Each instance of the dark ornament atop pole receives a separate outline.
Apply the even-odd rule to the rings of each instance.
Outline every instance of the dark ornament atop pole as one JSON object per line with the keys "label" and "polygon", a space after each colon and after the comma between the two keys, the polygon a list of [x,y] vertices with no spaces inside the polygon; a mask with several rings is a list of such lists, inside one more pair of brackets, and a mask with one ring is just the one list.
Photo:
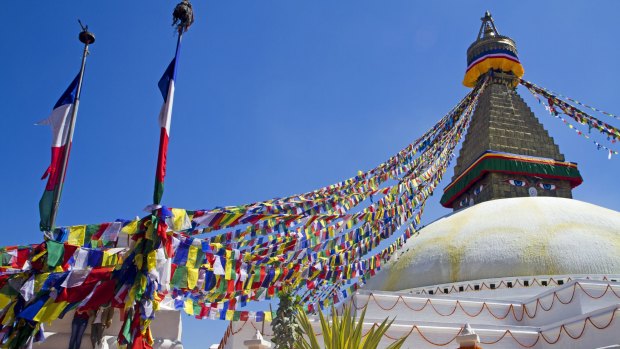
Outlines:
{"label": "dark ornament atop pole", "polygon": [[192,6],[189,0],[182,0],[182,2],[178,3],[174,9],[173,14],[173,23],[172,25],[177,27],[177,30],[180,35],[184,32],[186,32],[193,23],[194,22],[194,18]]}
{"label": "dark ornament atop pole", "polygon": [[95,37],[93,33],[88,31],[88,25],[84,26],[81,21],[81,20],[78,19],[78,21],[82,29],[82,30],[79,35],[79,40],[86,45],[89,45],[94,43],[95,41]]}

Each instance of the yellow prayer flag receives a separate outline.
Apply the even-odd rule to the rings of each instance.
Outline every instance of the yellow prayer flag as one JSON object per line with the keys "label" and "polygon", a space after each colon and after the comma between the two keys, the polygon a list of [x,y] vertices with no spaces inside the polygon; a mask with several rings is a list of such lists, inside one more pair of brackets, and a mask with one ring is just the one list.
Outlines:
{"label": "yellow prayer flag", "polygon": [[[101,266],[104,267],[108,267],[112,266],[116,264],[116,254],[113,254],[108,251],[103,251],[103,257],[101,260]],[[136,260],[139,260],[141,264],[142,262],[142,254],[138,257],[140,258],[136,257]],[[139,266],[138,269],[140,268]]]}
{"label": "yellow prayer flag", "polygon": [[106,254],[107,251],[104,251],[104,259],[107,259],[107,261],[105,265],[103,263],[102,266],[114,266],[116,265],[118,260],[118,256],[116,253],[112,254],[111,253],[106,256],[107,252]]}
{"label": "yellow prayer flag", "polygon": [[34,262],[36,261],[43,256],[47,254],[47,251],[45,250],[41,252],[34,256],[33,255],[32,261]]}
{"label": "yellow prayer flag", "polygon": [[225,280],[231,280],[233,279],[234,265],[234,261],[233,260],[229,258],[226,262],[225,267]]}
{"label": "yellow prayer flag", "polygon": [[157,269],[156,268],[156,254],[157,256],[156,250],[152,250],[154,251],[150,251],[147,256],[147,267],[149,271]]}
{"label": "yellow prayer flag", "polygon": [[[51,273],[43,273],[35,275],[35,280],[34,289],[35,293],[39,291],[50,274]],[[0,309],[1,309],[5,306],[0,305]]]}
{"label": "yellow prayer flag", "polygon": [[184,303],[184,311],[189,315],[194,315],[193,312],[193,301],[189,298],[187,298]]}
{"label": "yellow prayer flag", "polygon": [[226,320],[233,320],[235,311],[233,310],[227,310],[226,313]]}
{"label": "yellow prayer flag", "polygon": [[190,268],[194,268],[195,267],[198,256],[199,248],[195,246],[191,245],[189,248],[188,254],[187,261],[186,265]]}
{"label": "yellow prayer flag", "polygon": [[281,273],[281,269],[279,268],[274,268],[274,276],[273,280],[276,281],[278,281],[279,277]]}
{"label": "yellow prayer flag", "polygon": [[5,326],[12,323],[15,319],[14,318],[15,314],[14,311],[14,307],[16,303],[15,302],[10,305],[8,310],[6,312],[2,321],[2,325]]}
{"label": "yellow prayer flag", "polygon": [[69,303],[65,301],[59,302],[57,303],[50,297],[39,311],[33,318],[34,321],[43,322],[48,322],[57,319],[58,317],[66,307]]}
{"label": "yellow prayer flag", "polygon": [[80,226],[74,226],[70,227],[70,229],[68,239],[68,244],[77,246],[81,246],[84,244],[84,240],[86,231],[86,227],[87,226],[84,225]]}
{"label": "yellow prayer flag", "polygon": [[[154,301],[153,304],[153,309],[154,311],[158,311],[160,308],[160,300],[156,301]],[[157,294],[157,292],[154,293]]]}
{"label": "yellow prayer flag", "polygon": [[138,224],[139,220],[134,220],[136,221],[133,221],[128,224],[121,229],[121,232],[125,233],[128,235],[132,235],[136,233],[138,229]]}
{"label": "yellow prayer flag", "polygon": [[145,290],[147,285],[147,277],[144,275],[140,275],[138,276],[139,278],[141,290]]}
{"label": "yellow prayer flag", "polygon": [[189,267],[188,265],[187,270],[188,275],[187,276],[188,288],[191,289],[195,288],[197,283],[199,271],[199,269],[197,268]]}
{"label": "yellow prayer flag", "polygon": [[272,320],[272,312],[270,311],[266,311],[264,316],[264,320],[268,322],[271,322]]}
{"label": "yellow prayer flag", "polygon": [[11,297],[5,294],[0,293],[0,309],[4,309],[10,302],[11,301]]}
{"label": "yellow prayer flag", "polygon": [[185,209],[182,209],[175,208],[171,209],[173,216],[173,225],[172,229],[175,231],[179,231],[189,228],[187,227],[188,223],[191,227],[191,225]]}

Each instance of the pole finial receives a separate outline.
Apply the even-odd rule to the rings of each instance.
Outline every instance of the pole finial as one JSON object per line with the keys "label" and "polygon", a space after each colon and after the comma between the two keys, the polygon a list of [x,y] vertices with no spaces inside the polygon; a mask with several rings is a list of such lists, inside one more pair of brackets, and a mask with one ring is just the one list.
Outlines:
{"label": "pole finial", "polygon": [[88,31],[88,27],[87,25],[83,25],[80,19],[78,19],[78,23],[79,23],[82,29],[82,30],[79,35],[79,40],[86,45],[89,45],[95,42],[95,37],[93,33]]}
{"label": "pole finial", "polygon": [[189,0],[183,0],[175,6],[173,13],[173,26],[176,26],[178,33],[181,34],[187,31],[194,21],[194,16],[192,6]]}
{"label": "pole finial", "polygon": [[494,23],[494,21],[490,11],[486,10],[484,17],[481,18],[482,24],[477,39],[480,39],[488,37],[498,36],[500,35]]}

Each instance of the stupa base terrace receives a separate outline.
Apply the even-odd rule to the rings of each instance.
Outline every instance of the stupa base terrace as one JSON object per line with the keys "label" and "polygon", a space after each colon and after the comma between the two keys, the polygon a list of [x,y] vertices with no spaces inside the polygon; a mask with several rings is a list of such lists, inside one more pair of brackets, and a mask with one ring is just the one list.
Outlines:
{"label": "stupa base terrace", "polygon": [[[620,345],[620,275],[562,275],[489,279],[438,285],[395,292],[361,290],[353,295],[351,302],[359,309],[367,305],[364,327],[366,331],[388,317],[396,319],[379,347],[385,347],[398,338],[410,335],[402,348],[459,348],[458,340],[463,337],[464,328],[467,323],[478,339],[478,346],[482,348],[510,349],[515,348],[580,348],[615,348]],[[220,345],[222,349],[247,348],[242,342],[259,330],[268,341],[274,336],[270,323],[250,321],[233,321]],[[314,331],[321,334],[321,325],[316,317]]]}

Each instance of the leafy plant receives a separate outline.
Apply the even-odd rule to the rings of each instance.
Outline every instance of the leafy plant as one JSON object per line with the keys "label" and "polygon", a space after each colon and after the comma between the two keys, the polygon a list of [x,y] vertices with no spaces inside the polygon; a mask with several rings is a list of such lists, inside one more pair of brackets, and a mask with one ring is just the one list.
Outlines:
{"label": "leafy plant", "polygon": [[284,286],[278,295],[280,302],[274,319],[272,323],[274,334],[272,341],[275,345],[275,349],[293,349],[297,338],[301,336],[301,328],[296,319],[299,300],[294,294],[292,288],[289,286]]}
{"label": "leafy plant", "polygon": [[[322,331],[323,344],[325,349],[373,349],[377,348],[383,336],[392,324],[394,320],[388,321],[388,317],[379,325],[374,325],[365,336],[362,331],[366,310],[365,306],[359,318],[357,318],[357,312],[352,309],[351,305],[345,305],[341,315],[338,315],[336,310],[332,305],[331,312],[331,320],[325,317],[319,309],[319,315]],[[300,308],[297,313],[297,319],[305,335],[299,338],[295,343],[295,349],[317,349],[321,348],[311,323],[305,312]],[[401,348],[408,336],[408,335],[390,344],[386,349],[397,349]]]}

